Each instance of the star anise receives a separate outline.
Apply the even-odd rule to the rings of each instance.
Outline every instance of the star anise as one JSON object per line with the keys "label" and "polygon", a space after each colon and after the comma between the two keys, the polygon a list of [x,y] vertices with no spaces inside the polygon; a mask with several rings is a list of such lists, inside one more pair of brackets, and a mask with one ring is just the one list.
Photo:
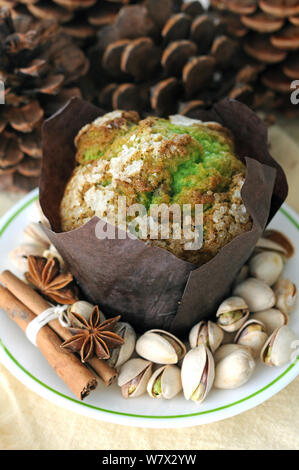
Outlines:
{"label": "star anise", "polygon": [[118,335],[112,331],[120,316],[114,317],[101,322],[100,317],[100,312],[98,306],[95,306],[92,311],[88,321],[78,313],[70,313],[69,318],[73,327],[68,328],[74,336],[62,344],[61,347],[67,348],[74,352],[80,352],[81,361],[86,362],[95,355],[98,359],[108,359],[110,356],[110,349],[118,347],[124,343],[124,340]]}
{"label": "star anise", "polygon": [[78,300],[77,289],[73,282],[73,278],[72,274],[68,272],[64,273],[60,273],[60,265],[58,259],[54,257],[49,259],[39,256],[28,256],[28,272],[25,273],[26,280],[35,286],[40,293],[44,295],[48,299],[61,304],[71,304]]}

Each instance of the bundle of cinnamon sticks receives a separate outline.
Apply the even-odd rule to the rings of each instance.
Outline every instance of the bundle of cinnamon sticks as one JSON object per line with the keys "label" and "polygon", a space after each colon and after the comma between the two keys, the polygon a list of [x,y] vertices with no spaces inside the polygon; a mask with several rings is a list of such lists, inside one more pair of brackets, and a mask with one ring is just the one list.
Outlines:
{"label": "bundle of cinnamon sticks", "polygon": [[[95,358],[90,359],[87,366],[81,362],[78,356],[66,349],[61,348],[61,344],[72,336],[70,332],[60,324],[57,319],[49,322],[49,324],[41,328],[37,334],[36,343],[41,352],[59,376],[76,396],[82,401],[90,392],[96,388],[98,383],[98,377],[100,377],[106,386],[110,385],[117,375],[116,370],[108,365],[105,361]],[[6,270],[0,274],[0,282],[4,285],[0,287],[0,307],[25,333],[29,323],[38,315],[52,306],[49,303],[27,284],[18,278],[10,271]]]}

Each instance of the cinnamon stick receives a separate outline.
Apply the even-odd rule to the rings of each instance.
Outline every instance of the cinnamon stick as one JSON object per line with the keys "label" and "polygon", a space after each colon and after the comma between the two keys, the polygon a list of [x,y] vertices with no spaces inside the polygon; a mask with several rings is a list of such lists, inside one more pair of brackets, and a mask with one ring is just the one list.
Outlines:
{"label": "cinnamon stick", "polygon": [[[40,314],[51,306],[46,300],[27,284],[21,280],[8,270],[4,270],[0,275],[0,280],[14,296],[18,299],[36,315]],[[102,380],[106,386],[110,385],[113,382],[117,375],[117,371],[102,360],[94,357],[87,362]],[[49,326],[65,341],[69,339],[72,336],[70,332],[60,324],[60,322],[56,319],[49,322]]]}
{"label": "cinnamon stick", "polygon": [[[91,371],[81,363],[79,359],[71,352],[60,347],[62,342],[53,330],[47,326],[43,326],[39,331],[37,335],[36,342],[38,348],[58,375],[78,398],[82,401],[97,385],[97,379]],[[0,308],[4,310],[7,315],[25,332],[29,323],[37,316],[21,302],[7,289],[0,285]]]}

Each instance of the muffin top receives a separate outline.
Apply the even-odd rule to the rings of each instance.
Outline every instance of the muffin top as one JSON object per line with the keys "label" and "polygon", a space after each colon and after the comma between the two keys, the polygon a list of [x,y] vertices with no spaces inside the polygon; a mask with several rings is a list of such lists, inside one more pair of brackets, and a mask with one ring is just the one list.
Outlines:
{"label": "muffin top", "polygon": [[245,176],[245,166],[237,157],[234,151],[234,142],[230,132],[218,123],[197,121],[179,115],[164,119],[152,117],[141,120],[136,112],[114,111],[99,118],[81,129],[75,140],[77,150],[76,157],[77,164],[67,185],[61,205],[61,215],[62,229],[66,231],[78,228],[96,215],[113,223],[118,209],[118,196],[126,196],[127,206],[137,203],[144,205],[148,212],[152,204],[191,204],[193,214],[194,204],[203,204],[204,218],[203,230],[204,242],[201,250],[184,250],[182,240],[149,240],[153,244],[169,250],[177,256],[188,261],[198,264],[208,261],[227,243],[235,236],[251,228],[251,220],[243,204],[240,193]]}

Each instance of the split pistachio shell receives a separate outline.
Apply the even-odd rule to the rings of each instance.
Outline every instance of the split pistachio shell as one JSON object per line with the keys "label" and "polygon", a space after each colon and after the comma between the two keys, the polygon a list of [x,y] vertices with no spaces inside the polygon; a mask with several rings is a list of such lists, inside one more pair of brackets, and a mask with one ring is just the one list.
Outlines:
{"label": "split pistachio shell", "polygon": [[286,364],[292,360],[292,354],[296,355],[296,348],[298,351],[298,341],[296,335],[292,329],[288,326],[285,325],[281,327],[276,329],[268,339],[263,348],[261,352],[261,359],[264,364],[270,366],[282,366]]}
{"label": "split pistachio shell", "polygon": [[281,255],[272,251],[264,251],[252,257],[249,264],[250,274],[254,277],[263,281],[270,286],[274,284],[279,278],[282,272],[284,267],[284,263]]}
{"label": "split pistachio shell", "polygon": [[119,367],[129,360],[132,355],[134,351],[136,340],[136,334],[132,326],[128,323],[122,322],[118,322],[115,327],[114,331],[122,338],[124,339],[124,344],[119,347],[120,348],[112,349],[111,352],[110,357],[107,362],[113,367]]}
{"label": "split pistachio shell", "polygon": [[222,329],[215,323],[211,321],[201,321],[195,325],[191,330],[189,336],[189,340],[191,348],[195,348],[201,344],[205,344],[208,348],[209,347],[212,353],[219,347],[223,339],[224,333]]}
{"label": "split pistachio shell", "polygon": [[167,331],[156,329],[148,331],[139,338],[136,343],[136,351],[141,357],[158,364],[176,364],[179,360],[183,358],[186,353],[186,346],[176,337]]}
{"label": "split pistachio shell", "polygon": [[181,373],[182,383],[184,395],[187,400],[191,400],[199,404],[203,402],[213,385],[215,372],[214,360],[211,352],[205,345],[201,344],[201,345],[189,351],[184,358],[182,365]]}
{"label": "split pistachio shell", "polygon": [[28,244],[23,244],[11,251],[9,255],[11,260],[14,265],[20,272],[25,273],[28,269],[28,261],[27,259],[29,255],[36,256],[43,256],[44,246],[36,243],[26,243]]}
{"label": "split pistachio shell", "polygon": [[263,311],[257,312],[251,315],[251,319],[260,321],[264,324],[266,331],[267,335],[271,335],[275,329],[287,324],[289,320],[287,315],[279,310],[275,308],[271,308]]}
{"label": "split pistachio shell", "polygon": [[132,398],[140,396],[146,392],[148,382],[151,376],[152,368],[152,363],[148,361],[138,358],[134,358],[122,365],[118,378],[118,385],[121,387],[123,396],[126,398]]}
{"label": "split pistachio shell", "polygon": [[285,248],[279,244],[275,242],[270,239],[261,237],[258,241],[255,247],[255,251],[257,252],[270,251],[278,253],[286,257],[287,253],[287,252]]}
{"label": "split pistachio shell", "polygon": [[284,257],[285,255],[287,259],[293,256],[295,250],[293,245],[286,235],[279,231],[272,229],[267,229],[264,233],[263,238],[279,247],[284,253]]}
{"label": "split pistachio shell", "polygon": [[242,297],[248,306],[250,312],[256,312],[264,310],[271,308],[275,305],[275,295],[272,289],[264,282],[258,279],[250,277],[242,283],[236,286],[233,292],[234,295]]}
{"label": "split pistachio shell", "polygon": [[147,390],[149,395],[154,398],[158,398],[170,399],[177,395],[182,389],[181,372],[179,368],[175,365],[165,365],[156,370],[151,377],[148,383]]}
{"label": "split pistachio shell", "polygon": [[268,337],[266,332],[265,327],[262,322],[255,320],[251,319],[244,324],[237,334],[235,338],[235,342],[240,345],[248,347],[251,351],[254,358],[260,357],[259,356],[262,348],[266,341]]}
{"label": "split pistachio shell", "polygon": [[215,370],[215,376],[214,387],[220,389],[234,389],[239,387],[246,383],[250,379],[255,367],[255,362],[250,352],[244,348],[240,348],[234,350],[234,349],[217,362]]}
{"label": "split pistachio shell", "polygon": [[298,292],[295,284],[287,279],[279,279],[273,287],[274,292],[276,296],[276,307],[287,315],[291,313],[294,309],[296,304]]}
{"label": "split pistachio shell", "polygon": [[42,228],[41,224],[34,222],[32,222],[25,228],[24,233],[25,238],[26,238],[32,243],[37,243],[44,246],[44,249],[47,249],[50,245],[50,241],[49,239]]}
{"label": "split pistachio shell", "polygon": [[244,299],[240,297],[234,296],[223,301],[220,305],[216,313],[216,317],[218,318],[217,324],[225,331],[230,333],[236,331],[244,324],[248,317],[249,313],[248,306]]}

